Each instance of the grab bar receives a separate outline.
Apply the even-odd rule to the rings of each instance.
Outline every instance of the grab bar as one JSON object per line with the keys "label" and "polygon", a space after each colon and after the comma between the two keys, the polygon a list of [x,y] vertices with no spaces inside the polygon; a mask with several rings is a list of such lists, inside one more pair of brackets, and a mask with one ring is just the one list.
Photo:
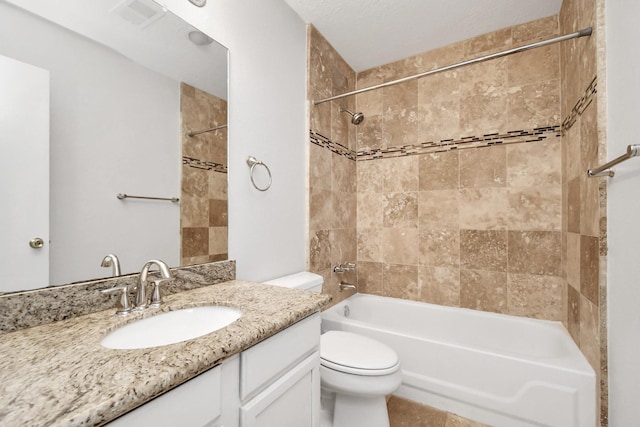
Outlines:
{"label": "grab bar", "polygon": [[178,203],[180,199],[176,197],[170,198],[155,197],[141,196],[128,195],[126,194],[120,193],[116,195],[119,200],[130,198],[141,199],[155,200],[170,201],[174,203]]}
{"label": "grab bar", "polygon": [[599,167],[587,170],[587,177],[600,177],[605,176],[612,177],[616,174],[611,168],[616,165],[640,154],[640,145],[627,145],[626,153],[622,155]]}

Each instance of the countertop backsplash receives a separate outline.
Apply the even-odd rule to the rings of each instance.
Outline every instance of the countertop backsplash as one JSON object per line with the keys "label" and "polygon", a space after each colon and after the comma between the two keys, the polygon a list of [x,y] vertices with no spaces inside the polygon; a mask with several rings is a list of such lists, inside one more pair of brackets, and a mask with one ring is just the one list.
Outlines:
{"label": "countertop backsplash", "polygon": [[[110,287],[137,284],[139,279],[139,274],[132,274],[117,277],[81,282],[65,285],[48,287],[36,290],[0,295],[0,334],[71,318],[105,310],[116,307],[118,297],[117,293],[105,294],[99,291]],[[235,279],[236,264],[234,260],[216,262],[182,267],[172,268],[173,280],[163,286],[163,295],[168,295],[228,281]]]}

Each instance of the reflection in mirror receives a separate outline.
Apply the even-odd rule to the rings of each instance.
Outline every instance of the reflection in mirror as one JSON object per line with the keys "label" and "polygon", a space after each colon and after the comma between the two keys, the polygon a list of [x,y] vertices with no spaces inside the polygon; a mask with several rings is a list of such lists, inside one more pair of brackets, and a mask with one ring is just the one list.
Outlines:
{"label": "reflection in mirror", "polygon": [[226,124],[227,110],[226,101],[197,88],[184,83],[181,87],[181,106],[183,130],[183,153],[181,218],[182,226],[182,265],[188,265],[227,259],[227,232],[228,228],[227,211],[227,131]]}
{"label": "reflection in mirror", "polygon": [[[35,162],[47,148],[27,149],[26,139],[31,139],[27,130],[38,127],[35,114],[12,121],[12,134],[0,120],[0,157],[30,172],[25,175],[1,176],[0,196],[12,206],[0,215],[2,235],[24,223],[26,231],[20,231],[17,246],[12,247],[0,240],[0,293],[111,276],[112,269],[99,266],[106,254],[117,254],[123,274],[136,273],[148,259],[159,258],[173,266],[225,259],[227,251],[226,127],[192,136],[188,132],[218,127],[227,124],[227,50],[223,47],[150,0],[67,0],[58,3],[45,0],[0,0],[0,58],[47,72],[49,76],[48,166],[35,167]],[[50,202],[29,198],[31,181],[49,186]],[[25,218],[28,211],[46,211],[48,206],[48,231]],[[180,202],[139,199],[117,199],[117,193],[155,197],[180,198]],[[49,261],[49,268],[32,277],[28,276],[39,260]],[[31,257],[11,273],[7,273],[18,255]],[[14,209],[16,194],[26,195],[27,207]],[[39,250],[29,246],[29,241],[41,236],[46,244]],[[10,74],[0,67],[0,91]],[[32,170],[45,170],[44,177],[36,177]],[[35,84],[24,95],[35,93]]]}

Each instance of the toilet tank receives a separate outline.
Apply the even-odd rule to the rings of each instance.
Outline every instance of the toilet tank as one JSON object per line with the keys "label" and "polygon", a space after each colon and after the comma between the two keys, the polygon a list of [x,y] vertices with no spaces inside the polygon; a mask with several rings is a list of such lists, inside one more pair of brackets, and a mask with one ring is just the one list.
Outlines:
{"label": "toilet tank", "polygon": [[317,274],[310,272],[304,271],[277,278],[264,282],[265,284],[299,289],[309,291],[320,293],[322,291],[323,277]]}

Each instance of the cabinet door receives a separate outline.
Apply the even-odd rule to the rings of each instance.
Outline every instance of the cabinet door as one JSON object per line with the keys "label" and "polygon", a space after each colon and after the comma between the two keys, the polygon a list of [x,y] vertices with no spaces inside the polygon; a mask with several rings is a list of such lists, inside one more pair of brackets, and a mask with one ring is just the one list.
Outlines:
{"label": "cabinet door", "polygon": [[247,402],[255,397],[267,387],[281,377],[307,357],[318,350],[320,343],[321,318],[319,312],[304,319],[275,335],[261,342],[241,353],[240,397],[243,403]]}
{"label": "cabinet door", "polygon": [[286,426],[305,427],[319,427],[320,401],[319,352],[315,352],[272,384],[241,408],[241,427],[282,427]]}

